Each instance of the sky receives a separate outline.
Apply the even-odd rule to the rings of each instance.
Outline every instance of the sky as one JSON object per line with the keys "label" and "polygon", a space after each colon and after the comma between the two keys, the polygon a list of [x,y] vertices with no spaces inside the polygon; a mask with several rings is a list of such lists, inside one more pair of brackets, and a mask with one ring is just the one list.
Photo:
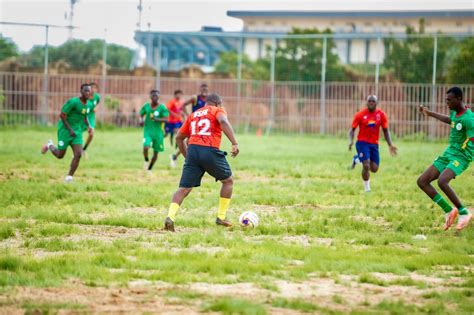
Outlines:
{"label": "sky", "polygon": [[[242,20],[226,16],[226,11],[231,10],[304,10],[313,11],[336,10],[413,10],[474,9],[474,0],[328,0],[239,0],[208,0],[204,1],[192,0],[143,0],[142,30],[163,31],[199,31],[203,25],[212,26],[220,26],[226,31],[240,31],[243,26]],[[79,27],[73,31],[73,38],[86,40],[94,38],[105,38],[107,42],[119,44],[132,48],[138,47],[133,38],[134,32],[137,28],[139,0],[78,0],[74,8],[74,14],[73,25]],[[0,0],[0,21],[6,22],[34,23],[60,25],[69,25],[65,14],[69,14],[70,0]],[[18,46],[21,51],[26,51],[35,45],[43,45],[45,41],[45,28],[18,26],[0,25],[0,32],[5,37],[11,38]],[[60,45],[68,39],[69,33],[68,29],[51,28],[49,34],[49,43],[55,46]]]}

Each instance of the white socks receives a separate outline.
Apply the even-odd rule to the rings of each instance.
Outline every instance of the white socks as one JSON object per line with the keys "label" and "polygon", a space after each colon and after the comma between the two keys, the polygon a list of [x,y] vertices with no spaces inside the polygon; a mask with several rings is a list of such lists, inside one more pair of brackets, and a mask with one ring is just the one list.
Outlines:
{"label": "white socks", "polygon": [[363,180],[364,188],[365,192],[369,192],[371,191],[370,186],[370,180],[364,181],[366,180]]}

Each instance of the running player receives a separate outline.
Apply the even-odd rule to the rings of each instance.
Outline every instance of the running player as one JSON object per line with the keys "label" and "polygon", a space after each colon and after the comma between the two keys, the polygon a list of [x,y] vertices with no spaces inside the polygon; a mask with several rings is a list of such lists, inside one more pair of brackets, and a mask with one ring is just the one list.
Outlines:
{"label": "running player", "polygon": [[[442,208],[445,213],[445,219],[444,230],[448,230],[454,223],[457,216],[459,215],[458,223],[456,227],[457,231],[464,229],[469,223],[472,218],[472,214],[461,202],[454,191],[449,185],[450,181],[467,169],[473,157],[474,151],[474,114],[463,102],[463,91],[458,87],[453,87],[447,91],[446,102],[451,114],[448,116],[431,111],[422,105],[420,107],[420,111],[424,116],[432,117],[450,125],[450,130],[449,145],[442,155],[437,158],[421,175],[417,181],[418,186],[437,204]],[[455,208],[450,205],[437,191],[430,183],[438,178],[438,186],[446,195],[450,201],[454,204]]]}
{"label": "running player", "polygon": [[370,95],[367,99],[367,107],[355,114],[349,134],[349,151],[353,150],[352,149],[355,130],[359,126],[359,131],[356,144],[357,155],[353,159],[352,168],[354,168],[358,159],[362,163],[363,167],[362,172],[362,176],[365,192],[370,192],[370,172],[376,173],[379,167],[380,161],[378,144],[380,129],[382,127],[385,139],[389,147],[390,154],[393,156],[397,154],[397,149],[392,143],[388,126],[388,120],[386,114],[381,110],[377,108],[378,98],[374,95]]}
{"label": "running player", "polygon": [[[182,122],[184,114],[182,109],[183,105],[183,101],[181,99],[184,93],[180,90],[176,90],[174,93],[174,98],[167,103],[167,108],[169,112],[169,118],[165,125],[165,138],[168,133],[170,136],[170,140],[171,148],[173,148],[173,142],[175,134],[179,129],[182,125]],[[177,158],[180,153],[178,149],[175,154],[170,154],[170,167],[176,167],[176,162]],[[177,148],[177,143],[174,147]]]}
{"label": "running player", "polygon": [[[200,186],[201,180],[205,172],[222,182],[218,211],[216,221],[216,225],[231,226],[231,224],[226,218],[226,213],[229,207],[233,186],[232,172],[226,158],[226,152],[220,151],[221,136],[223,131],[232,144],[231,156],[236,157],[239,153],[238,145],[234,135],[232,127],[222,106],[222,101],[220,96],[216,94],[210,94],[207,98],[205,106],[191,114],[178,132],[176,139],[179,149],[185,158],[185,162],[182,173],[179,188],[173,196],[165,223],[165,230],[174,231],[174,227],[175,217],[178,210],[185,197],[191,192],[192,188]],[[187,137],[189,146],[184,141]]]}
{"label": "running player", "polygon": [[69,172],[65,179],[67,183],[73,181],[73,176],[79,165],[82,153],[82,148],[83,140],[82,135],[84,128],[87,128],[89,135],[92,133],[92,129],[89,124],[87,117],[87,110],[89,106],[91,91],[91,86],[88,84],[81,84],[81,96],[69,99],[63,106],[59,115],[60,119],[58,122],[58,129],[57,133],[58,137],[58,147],[55,147],[52,140],[49,140],[42,148],[40,153],[44,154],[49,150],[56,158],[61,159],[64,157],[68,146],[71,146],[73,151],[73,158],[71,162]]}
{"label": "running player", "polygon": [[186,114],[186,106],[191,105],[192,105],[192,112],[194,112],[199,109],[205,106],[208,93],[208,85],[204,83],[200,85],[200,93],[201,94],[192,96],[192,97],[183,103],[183,109]]}
{"label": "running player", "polygon": [[89,105],[87,109],[87,116],[92,132],[88,132],[88,136],[85,144],[83,148],[83,155],[87,160],[88,156],[86,150],[90,144],[93,139],[94,134],[95,130],[95,117],[96,107],[100,103],[101,97],[99,93],[98,92],[98,87],[96,83],[92,82],[88,85],[90,85],[92,89],[91,98],[91,102],[89,102]]}
{"label": "running player", "polygon": [[[158,103],[160,94],[159,90],[151,90],[150,95],[151,103],[145,103],[140,111],[140,126],[144,126],[143,149],[144,161],[144,169],[148,171],[151,175],[151,171],[158,157],[158,153],[164,151],[164,130],[163,126],[166,121],[168,121],[168,110],[164,104]],[[148,154],[149,147],[153,147],[153,156],[150,162]]]}

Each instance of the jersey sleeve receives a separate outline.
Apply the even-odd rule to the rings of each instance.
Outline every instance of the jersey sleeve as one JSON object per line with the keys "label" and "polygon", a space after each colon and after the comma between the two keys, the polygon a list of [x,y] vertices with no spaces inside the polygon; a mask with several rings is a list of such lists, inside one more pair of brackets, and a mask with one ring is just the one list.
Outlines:
{"label": "jersey sleeve", "polygon": [[472,141],[474,138],[474,117],[473,117],[467,121],[466,126],[466,132],[467,138],[471,139]]}
{"label": "jersey sleeve", "polygon": [[146,111],[145,106],[144,104],[140,110],[140,113],[139,111],[140,116],[146,115]]}
{"label": "jersey sleeve", "polygon": [[191,116],[188,117],[188,118],[179,130],[180,133],[187,136],[188,138],[190,135],[189,129],[190,121]]}
{"label": "jersey sleeve", "polygon": [[388,118],[385,112],[382,112],[381,117],[381,125],[383,129],[387,129],[388,127]]}
{"label": "jersey sleeve", "polygon": [[165,118],[169,116],[169,111],[167,107],[163,104],[161,104],[160,107],[160,118]]}
{"label": "jersey sleeve", "polygon": [[74,106],[74,102],[72,100],[68,100],[63,106],[61,110],[62,113],[69,114],[72,110]]}
{"label": "jersey sleeve", "polygon": [[356,129],[359,125],[360,121],[360,117],[361,117],[360,113],[356,113],[354,116],[352,123],[352,129]]}
{"label": "jersey sleeve", "polygon": [[101,98],[100,94],[96,93],[95,95],[97,96],[96,99],[96,103],[97,101],[96,105],[98,105],[100,103],[101,99]]}

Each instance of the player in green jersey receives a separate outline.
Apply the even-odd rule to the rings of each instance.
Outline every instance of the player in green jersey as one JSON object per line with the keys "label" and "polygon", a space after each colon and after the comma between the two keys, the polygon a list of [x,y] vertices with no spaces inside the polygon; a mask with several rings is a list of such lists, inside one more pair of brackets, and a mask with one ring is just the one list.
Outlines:
{"label": "player in green jersey", "polygon": [[86,142],[83,148],[83,156],[87,159],[86,149],[87,149],[91,142],[92,142],[95,130],[95,116],[96,108],[100,102],[101,98],[100,94],[98,92],[98,87],[96,83],[92,82],[91,81],[90,85],[92,89],[92,92],[90,96],[90,100],[89,105],[87,111],[87,116],[92,132],[89,132],[87,137]]}
{"label": "player in green jersey", "polygon": [[[157,90],[151,90],[150,95],[151,103],[145,103],[140,111],[140,125],[144,126],[143,149],[143,153],[145,161],[144,169],[151,173],[152,168],[158,157],[158,153],[164,151],[164,123],[168,121],[168,117],[169,113],[167,107],[163,104],[159,103],[160,92]],[[153,156],[150,162],[148,155],[149,147],[153,147]]]}
{"label": "player in green jersey", "polygon": [[72,182],[74,173],[78,167],[82,153],[82,146],[83,142],[82,135],[84,128],[87,128],[89,135],[92,131],[87,120],[87,110],[90,101],[91,87],[89,84],[81,84],[81,96],[69,99],[62,107],[58,124],[58,147],[55,147],[52,140],[48,140],[47,144],[44,145],[41,150],[42,154],[44,154],[49,150],[56,158],[61,159],[64,157],[67,147],[71,145],[73,152],[73,158],[71,162],[69,172],[65,180],[67,182]]}
{"label": "player in green jersey", "polygon": [[[472,218],[472,214],[461,202],[454,191],[449,185],[450,181],[467,169],[473,157],[474,151],[474,113],[463,102],[463,94],[461,89],[457,87],[453,87],[447,91],[446,103],[450,111],[449,116],[433,112],[422,105],[420,107],[420,111],[423,115],[435,118],[445,123],[450,125],[449,145],[442,155],[435,160],[432,165],[427,168],[417,181],[418,186],[437,204],[445,211],[445,219],[444,230],[450,229],[459,214],[458,223],[456,227],[458,232],[467,226]],[[455,207],[451,206],[437,191],[430,183],[438,178],[438,185]]]}

